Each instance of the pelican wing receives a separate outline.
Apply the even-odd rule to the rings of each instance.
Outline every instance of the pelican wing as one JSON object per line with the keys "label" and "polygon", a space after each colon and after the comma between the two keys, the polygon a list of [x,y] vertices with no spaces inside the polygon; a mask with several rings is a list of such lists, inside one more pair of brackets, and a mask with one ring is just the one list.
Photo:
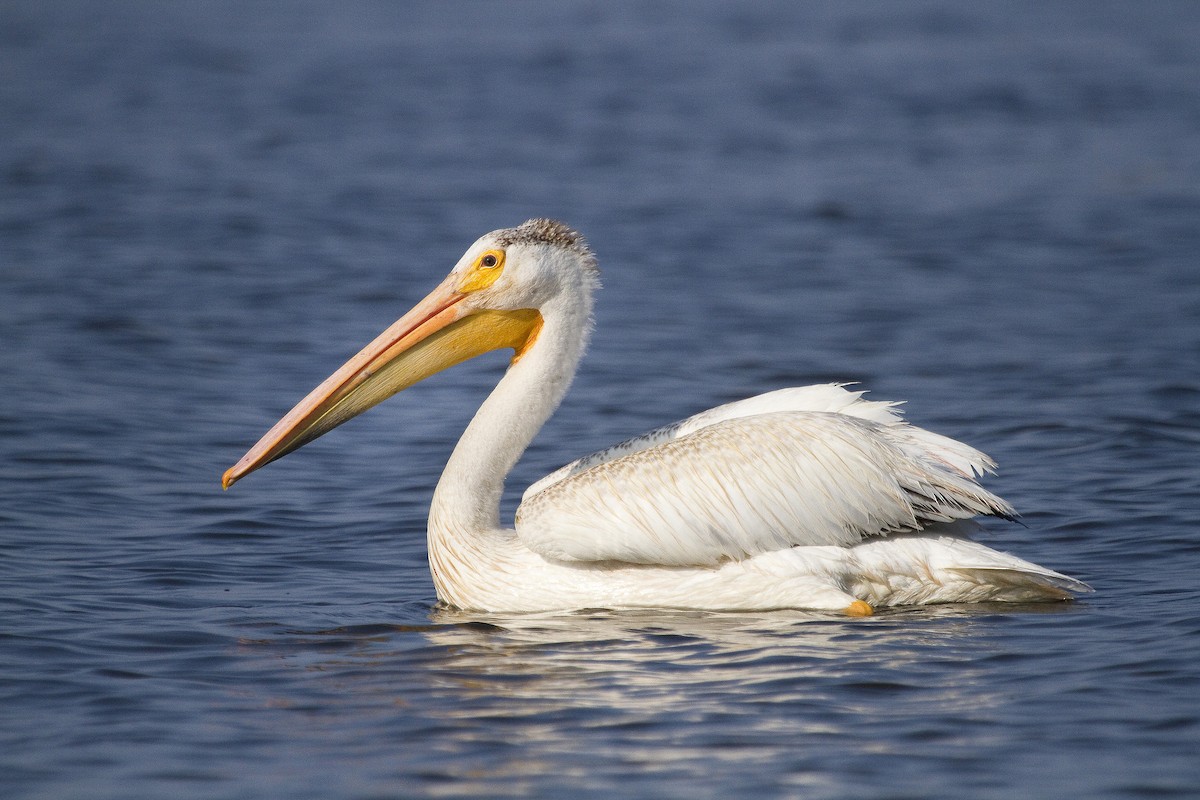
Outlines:
{"label": "pelican wing", "polygon": [[708,426],[727,420],[780,411],[806,411],[839,413],[884,423],[897,422],[901,419],[893,407],[899,404],[892,402],[869,401],[862,399],[863,391],[847,391],[844,384],[822,384],[810,386],[785,388],[715,407],[687,418],[656,429],[571,462],[534,483],[524,493],[523,500],[527,500],[555,483],[603,463],[686,436]]}
{"label": "pelican wing", "polygon": [[[644,564],[710,566],[796,545],[850,545],[870,536],[922,529],[928,525],[988,514],[1011,517],[1012,507],[975,483],[975,476],[993,466],[983,454],[956,441],[904,423],[885,403],[868,403],[838,387],[811,387],[783,396],[773,393],[719,408],[571,464],[531,487],[517,513],[516,530],[521,542],[548,558],[569,561],[613,561]],[[851,398],[838,410],[755,410],[773,405],[838,399],[838,392]]]}

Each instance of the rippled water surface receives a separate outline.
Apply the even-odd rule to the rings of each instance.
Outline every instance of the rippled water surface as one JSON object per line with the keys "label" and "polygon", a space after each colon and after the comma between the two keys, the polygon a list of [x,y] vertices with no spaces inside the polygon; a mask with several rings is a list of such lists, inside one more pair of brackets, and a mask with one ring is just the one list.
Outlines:
{"label": "rippled water surface", "polygon": [[[1200,783],[1200,470],[1200,12],[1194,4],[911,4],[74,3],[8,2],[0,10],[0,790],[4,798],[761,797],[1191,797]],[[984,541],[1091,582],[1098,591],[1071,605],[914,608],[854,620],[796,612],[750,615],[591,612],[540,617],[471,616],[437,608],[424,557],[424,517],[438,470],[504,361],[489,357],[433,379],[222,494],[217,478],[285,409],[434,285],[477,235],[534,216],[559,216],[588,233],[605,274],[593,347],[571,394],[512,476],[506,512],[529,482],[575,456],[723,401],[794,384],[859,380],[879,399],[905,399],[911,420],[984,448],[1002,467],[989,485],[1020,508],[1025,525],[992,524]]]}

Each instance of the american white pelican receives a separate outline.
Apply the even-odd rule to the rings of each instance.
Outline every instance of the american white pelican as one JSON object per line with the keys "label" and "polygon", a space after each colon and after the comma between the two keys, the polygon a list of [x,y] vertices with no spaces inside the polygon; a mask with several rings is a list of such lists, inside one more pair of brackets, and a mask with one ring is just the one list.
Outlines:
{"label": "american white pelican", "polygon": [[528,488],[516,513],[515,530],[500,527],[499,508],[504,479],[568,389],[588,339],[598,272],[595,258],[582,236],[560,222],[539,219],[487,234],[474,243],[435,290],[311,392],[222,477],[225,488],[248,473],[300,447],[386,398],[445,368],[494,349],[513,348],[511,366],[471,421],[450,457],[433,497],[428,523],[429,560],[437,595],[445,603],[462,609],[517,612],[590,608],[655,608],[736,610],[804,608],[868,615],[874,606],[948,602],[1061,600],[1090,587],[1064,575],[972,542],[963,533],[964,522],[977,515],[1012,516],[1012,508],[974,480],[995,465],[970,446],[905,423],[889,403],[868,401],[836,384],[783,389],[718,407],[569,464]]}

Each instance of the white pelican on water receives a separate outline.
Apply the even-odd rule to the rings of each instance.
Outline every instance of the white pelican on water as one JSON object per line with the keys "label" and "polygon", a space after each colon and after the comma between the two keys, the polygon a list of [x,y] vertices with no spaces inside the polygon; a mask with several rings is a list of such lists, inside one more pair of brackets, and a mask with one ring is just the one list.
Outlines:
{"label": "white pelican on water", "polygon": [[473,418],[455,448],[434,493],[428,523],[428,557],[439,600],[462,609],[515,612],[599,608],[655,608],[724,610],[815,609],[866,615],[876,606],[954,602],[1063,600],[1090,587],[1067,576],[975,543],[964,536],[966,521],[981,514],[1011,518],[1010,504],[978,485],[975,478],[995,466],[985,455],[967,445],[903,422],[890,403],[868,401],[836,384],[784,389],[721,406],[570,463],[528,488],[515,515],[515,530],[500,527],[499,506],[505,477],[566,393],[588,339],[598,272],[595,258],[582,236],[560,222],[538,219],[487,234],[471,245],[441,285],[304,398],[222,477],[224,487],[434,373],[493,349],[513,348],[512,364]]}

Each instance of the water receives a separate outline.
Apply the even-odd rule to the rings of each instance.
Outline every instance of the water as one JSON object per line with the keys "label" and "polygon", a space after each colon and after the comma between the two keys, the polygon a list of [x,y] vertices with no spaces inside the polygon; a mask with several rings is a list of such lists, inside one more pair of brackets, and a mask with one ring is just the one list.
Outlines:
{"label": "water", "polygon": [[[308,4],[7,3],[0,12],[0,790],[5,798],[708,797],[1189,797],[1200,783],[1200,601],[1196,458],[1200,404],[1200,13],[1193,4],[1032,4],[991,9],[951,4]],[[1002,464],[990,486],[1018,505],[1027,526],[992,524],[986,542],[1093,583],[1098,592],[1067,606],[904,609],[855,620],[808,614],[587,613],[531,618],[473,616],[437,609],[424,557],[424,515],[440,465],[504,362],[494,357],[438,377],[222,494],[218,476],[292,403],[429,289],[478,234],[543,214],[563,218],[589,235],[605,273],[594,344],[573,391],[512,477],[506,510],[529,482],[571,458],[716,403],[775,388],[831,380],[861,380],[878,399],[907,399],[910,419],[983,448]]]}

